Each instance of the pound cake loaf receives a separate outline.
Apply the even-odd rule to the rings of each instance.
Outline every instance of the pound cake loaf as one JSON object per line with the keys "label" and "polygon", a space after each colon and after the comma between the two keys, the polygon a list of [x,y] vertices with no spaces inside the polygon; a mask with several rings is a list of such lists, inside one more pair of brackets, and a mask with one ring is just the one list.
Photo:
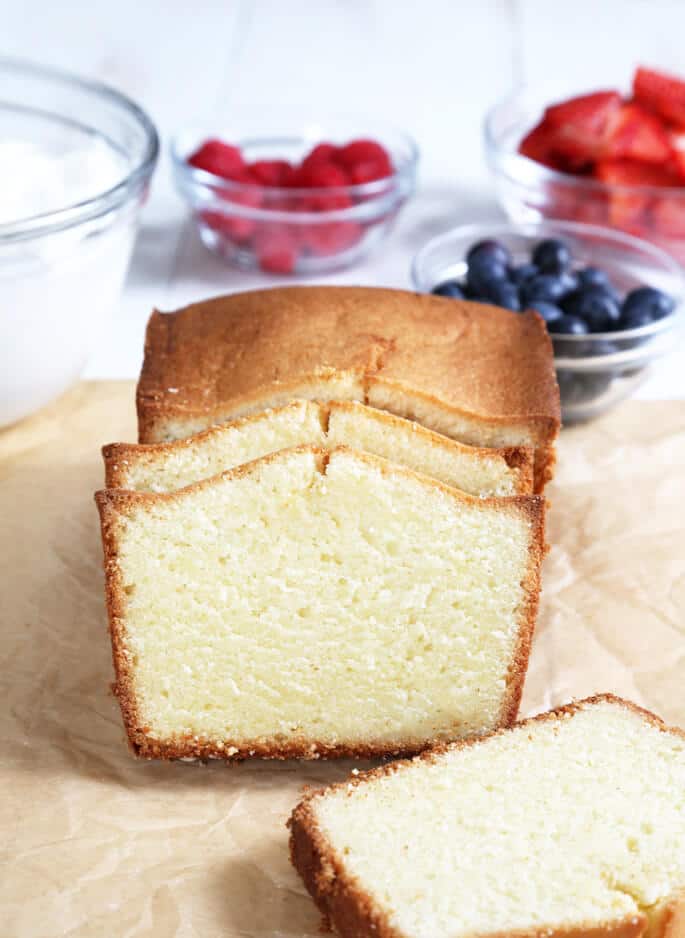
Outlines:
{"label": "pound cake loaf", "polygon": [[403,291],[374,288],[321,286],[280,288],[236,294],[198,303],[170,314],[153,313],[147,328],[144,362],[137,393],[140,443],[153,443],[183,438],[215,424],[289,403],[294,399],[358,401],[408,419],[461,442],[482,447],[526,446],[535,448],[536,490],[541,491],[553,469],[555,440],[560,426],[559,394],[554,371],[552,346],[543,320],[534,312],[519,314],[495,307]]}
{"label": "pound cake loaf", "polygon": [[355,402],[336,402],[326,405],[305,401],[296,402],[227,424],[214,426],[191,437],[165,444],[111,444],[103,448],[107,486],[138,491],[170,492],[281,449],[307,444],[325,447],[344,445],[385,458],[472,494],[482,496],[508,496],[533,492],[533,451],[514,447],[500,450],[467,446],[423,428],[417,424]]}
{"label": "pound cake loaf", "polygon": [[327,451],[311,446],[281,451],[173,493],[139,493],[108,489],[96,494],[102,522],[108,607],[118,695],[131,745],[141,756],[165,758],[370,756],[421,751],[430,742],[473,735],[511,724],[516,717],[536,613],[543,542],[543,499],[536,495],[479,499],[378,458],[343,448]]}
{"label": "pound cake loaf", "polygon": [[342,938],[472,938],[476,936],[559,936],[601,938],[681,938],[685,933],[685,732],[666,727],[656,716],[609,695],[589,699],[545,714],[489,736],[427,752],[413,760],[393,763],[306,797],[291,817],[291,857],[313,898]]}

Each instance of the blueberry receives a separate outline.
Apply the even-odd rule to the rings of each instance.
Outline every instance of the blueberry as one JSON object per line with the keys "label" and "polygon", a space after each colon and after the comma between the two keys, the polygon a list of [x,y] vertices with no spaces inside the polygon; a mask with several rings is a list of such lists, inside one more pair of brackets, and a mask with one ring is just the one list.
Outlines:
{"label": "blueberry", "polygon": [[546,323],[553,323],[563,316],[563,312],[557,305],[541,300],[535,300],[530,304],[530,308],[538,312]]}
{"label": "blueberry", "polygon": [[558,275],[565,289],[564,297],[569,295],[577,290],[579,285],[577,275],[571,271],[565,271]]}
{"label": "blueberry", "polygon": [[649,312],[653,321],[663,318],[671,313],[675,306],[675,302],[671,296],[659,290],[649,287],[640,287],[630,292],[624,300],[622,311],[624,315],[632,313],[636,310],[643,310]]}
{"label": "blueberry", "polygon": [[522,284],[520,290],[522,307],[526,308],[536,301],[542,301],[555,303],[561,299],[570,292],[570,284],[565,275],[541,274]]}
{"label": "blueberry", "polygon": [[520,311],[520,305],[517,287],[511,282],[504,280],[498,280],[492,282],[487,289],[486,294],[490,299],[493,304],[500,306],[513,311]]}
{"label": "blueberry", "polygon": [[564,303],[564,311],[572,316],[582,318],[587,324],[590,331],[599,332],[611,330],[619,320],[620,314],[620,307],[610,291],[602,287],[591,287],[577,291],[568,297]]}
{"label": "blueberry", "polygon": [[648,309],[642,308],[623,311],[618,324],[618,329],[634,329],[649,325],[654,321],[651,313]]}
{"label": "blueberry", "polygon": [[496,258],[483,255],[472,260],[468,266],[467,281],[469,287],[478,295],[488,295],[491,286],[495,281],[507,281],[507,266]]}
{"label": "blueberry", "polygon": [[433,288],[431,292],[435,295],[459,299],[464,297],[464,293],[460,284],[457,281],[451,280],[442,283]]}
{"label": "blueberry", "polygon": [[607,274],[601,269],[593,267],[587,267],[576,272],[577,278],[580,287],[597,287],[612,288]]}
{"label": "blueberry", "polygon": [[571,254],[566,244],[560,240],[554,239],[547,239],[538,244],[532,254],[532,260],[540,269],[543,273],[560,273],[567,269],[571,261]]}
{"label": "blueberry", "polygon": [[531,279],[536,276],[539,272],[538,268],[533,263],[526,263],[509,269],[509,278],[518,288],[526,281]]}
{"label": "blueberry", "polygon": [[550,332],[557,334],[579,335],[588,333],[589,329],[587,323],[582,319],[577,316],[571,315],[564,315],[551,324]]}
{"label": "blueberry", "polygon": [[466,256],[467,265],[471,266],[475,262],[480,262],[482,259],[487,258],[492,261],[496,261],[506,267],[511,263],[511,258],[510,253],[504,245],[495,240],[483,240],[471,246]]}

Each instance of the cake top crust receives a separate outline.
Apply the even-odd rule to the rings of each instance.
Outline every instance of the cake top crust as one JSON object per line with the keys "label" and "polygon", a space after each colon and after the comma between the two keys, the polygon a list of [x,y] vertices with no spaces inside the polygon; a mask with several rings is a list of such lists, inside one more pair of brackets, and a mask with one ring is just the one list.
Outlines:
{"label": "cake top crust", "polygon": [[305,377],[347,374],[368,381],[375,379],[427,394],[450,406],[484,417],[507,418],[545,417],[558,424],[560,413],[551,342],[542,319],[534,312],[517,314],[495,307],[398,290],[362,287],[299,286],[238,293],[197,303],[171,313],[153,312],[148,324],[143,368],[138,388],[138,408],[151,404],[205,412],[225,403],[251,397],[262,388],[287,387]]}

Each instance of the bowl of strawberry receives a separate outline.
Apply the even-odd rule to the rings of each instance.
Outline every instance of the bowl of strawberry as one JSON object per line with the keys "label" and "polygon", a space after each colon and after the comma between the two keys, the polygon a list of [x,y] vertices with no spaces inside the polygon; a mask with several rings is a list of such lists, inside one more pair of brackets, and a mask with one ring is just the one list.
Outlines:
{"label": "bowl of strawberry", "polygon": [[263,136],[249,136],[230,133],[213,134],[191,131],[181,134],[171,145],[176,186],[190,206],[204,245],[234,265],[275,274],[318,274],[349,266],[363,259],[387,237],[401,209],[414,190],[418,152],[413,140],[402,132],[378,126],[368,129],[350,121]]}
{"label": "bowl of strawberry", "polygon": [[463,224],[429,241],[415,257],[411,276],[418,290],[457,300],[463,299],[482,304],[485,316],[492,305],[511,309],[513,316],[532,309],[544,320],[552,342],[564,422],[571,423],[594,418],[631,394],[650,375],[683,335],[685,286],[682,268],[671,256],[653,244],[609,228],[569,222]]}
{"label": "bowl of strawberry", "polygon": [[561,89],[521,89],[494,107],[487,116],[484,129],[487,160],[497,186],[498,196],[509,217],[517,221],[534,221],[546,218],[566,219],[591,224],[609,226],[656,243],[685,263],[685,80],[648,68],[638,67],[628,92],[610,88],[592,89],[586,93],[569,95]]}

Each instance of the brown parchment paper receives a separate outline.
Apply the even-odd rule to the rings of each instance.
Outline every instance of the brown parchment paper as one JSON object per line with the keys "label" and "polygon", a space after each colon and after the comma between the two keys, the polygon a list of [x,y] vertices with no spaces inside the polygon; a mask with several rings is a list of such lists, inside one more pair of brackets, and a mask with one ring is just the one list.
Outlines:
{"label": "brown parchment paper", "polygon": [[[125,747],[117,705],[108,690],[112,675],[104,612],[98,521],[91,493],[102,484],[101,443],[136,439],[132,383],[84,383],[43,414],[0,434],[0,837],[3,867],[0,877],[0,937],[5,938],[106,938],[315,938],[320,919],[288,862],[285,822],[304,784],[317,785],[345,777],[353,764],[246,764],[238,766],[137,763]],[[682,402],[628,403],[596,423],[563,431],[548,526],[551,551],[545,562],[543,602],[522,711],[528,713],[598,691],[612,690],[654,710],[668,720],[685,726],[685,406]]]}

